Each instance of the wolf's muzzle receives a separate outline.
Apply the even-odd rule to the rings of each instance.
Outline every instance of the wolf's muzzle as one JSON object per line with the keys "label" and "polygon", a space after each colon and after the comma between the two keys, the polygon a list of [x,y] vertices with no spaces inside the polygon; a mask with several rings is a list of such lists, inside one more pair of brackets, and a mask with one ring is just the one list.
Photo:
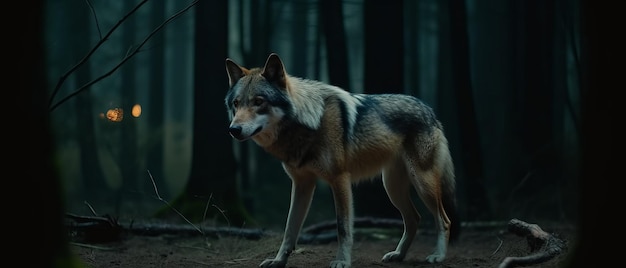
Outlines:
{"label": "wolf's muzzle", "polygon": [[229,134],[234,138],[238,140],[243,140],[244,138],[242,135],[242,127],[240,126],[233,126],[229,127]]}
{"label": "wolf's muzzle", "polygon": [[263,127],[261,126],[256,129],[255,130],[253,133],[248,136],[243,134],[243,128],[240,126],[232,126],[230,127],[229,128],[229,134],[234,138],[240,141],[243,141],[255,135],[261,131]]}

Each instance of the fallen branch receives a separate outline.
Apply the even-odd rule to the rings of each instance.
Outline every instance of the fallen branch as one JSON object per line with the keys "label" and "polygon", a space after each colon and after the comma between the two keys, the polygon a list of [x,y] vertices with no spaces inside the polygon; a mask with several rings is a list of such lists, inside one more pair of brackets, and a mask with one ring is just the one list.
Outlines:
{"label": "fallen branch", "polygon": [[[153,236],[168,234],[192,236],[198,235],[218,238],[222,236],[232,236],[255,240],[259,239],[266,234],[263,230],[226,227],[205,227],[199,226],[193,223],[177,210],[166,200],[162,198],[151,172],[147,170],[150,179],[157,199],[162,202],[180,216],[187,224],[183,225],[179,224],[147,222],[140,223],[130,222],[127,227],[119,223],[117,218],[106,215],[100,217],[89,203],[85,202],[94,216],[81,216],[67,213],[66,218],[72,221],[65,222],[67,229],[76,236],[80,236],[86,242],[107,242],[120,240],[123,233]],[[217,208],[228,221],[223,210],[213,204],[213,207]],[[208,209],[211,199],[210,197],[204,212],[205,217]]]}
{"label": "fallen branch", "polygon": [[202,231],[202,235],[214,238],[218,238],[226,236],[238,237],[253,240],[257,240],[269,234],[267,232],[261,229],[238,228],[230,227],[207,227],[201,226],[197,227],[186,224],[155,223],[143,223],[139,224],[135,223],[128,227],[128,231],[133,234],[140,235],[161,235],[165,234],[184,235],[190,235],[188,236],[198,235],[198,228]]}
{"label": "fallen branch", "polygon": [[154,222],[130,222],[126,224],[121,224],[114,218],[107,216],[81,216],[67,213],[66,218],[71,221],[66,222],[66,228],[77,236],[81,236],[83,241],[87,243],[116,241],[121,239],[123,234],[129,234],[145,236],[155,236],[167,234],[186,236],[203,236],[217,238],[225,236],[239,237],[252,240],[256,240],[270,234],[262,229],[250,229],[226,227],[208,227],[185,224],[178,224]]}
{"label": "fallen branch", "polygon": [[68,213],[67,212],[66,217],[69,221],[66,221],[66,228],[75,236],[80,236],[85,242],[110,242],[119,240],[123,231],[123,227],[118,223],[117,219],[108,215],[102,216],[81,216]]}
{"label": "fallen branch", "polygon": [[[337,233],[336,220],[329,220],[311,225],[303,229],[298,241],[299,244],[323,244],[337,241]],[[364,217],[359,217],[354,219],[354,228],[397,228],[401,230],[403,227],[403,222],[399,219],[382,218]]]}
{"label": "fallen branch", "polygon": [[553,258],[566,249],[566,243],[562,240],[544,231],[537,224],[530,224],[517,219],[512,219],[508,225],[508,230],[516,235],[526,237],[530,250],[533,254],[521,257],[507,257],[500,263],[499,268],[503,268],[532,265],[545,262]]}
{"label": "fallen branch", "polygon": [[[363,217],[359,217],[354,219],[354,227],[357,228],[383,228],[396,227],[403,228],[403,224],[402,220],[398,219],[381,218]],[[303,229],[301,233],[308,234],[318,234],[325,231],[332,230],[336,230],[336,220],[330,220],[308,226],[308,227]]]}
{"label": "fallen branch", "polygon": [[[122,239],[123,234],[128,234],[144,236],[155,236],[168,234],[186,236],[200,236],[216,238],[227,236],[239,237],[252,240],[257,240],[274,233],[260,229],[225,227],[208,227],[191,224],[175,224],[164,222],[130,222],[126,224],[120,224],[118,220],[107,215],[103,216],[81,216],[67,213],[66,218],[70,221],[66,221],[66,228],[76,236],[82,237],[82,241],[86,243],[94,243],[115,241]],[[336,230],[336,221],[330,220],[312,225],[304,229],[298,243],[305,244],[320,244],[336,241],[337,237]],[[402,228],[402,221],[398,219],[391,219],[363,217],[365,218],[356,218],[354,222],[356,228]]]}

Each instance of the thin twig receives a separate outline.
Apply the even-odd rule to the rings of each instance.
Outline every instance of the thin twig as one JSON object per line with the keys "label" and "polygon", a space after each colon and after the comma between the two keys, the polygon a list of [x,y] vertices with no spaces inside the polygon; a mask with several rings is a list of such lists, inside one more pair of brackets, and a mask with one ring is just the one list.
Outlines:
{"label": "thin twig", "polygon": [[492,256],[496,254],[502,246],[503,244],[503,240],[499,238],[498,238],[500,241],[499,245],[496,249],[492,254]]}
{"label": "thin twig", "polygon": [[156,195],[159,200],[163,200],[163,199],[160,195],[158,191],[158,187],[157,187],[152,175],[150,171],[148,169],[147,172],[150,178]]}
{"label": "thin twig", "polygon": [[90,210],[94,216],[99,216],[95,211],[95,209],[86,201],[84,201],[84,203]]}
{"label": "thin twig", "polygon": [[213,204],[212,206],[216,208],[222,215],[225,219],[227,222],[229,228],[230,226],[230,222],[228,218],[225,214],[225,211],[219,208],[217,205]]}
{"label": "thin twig", "polygon": [[[213,193],[211,193],[208,200],[206,205],[205,208],[203,216],[203,220],[206,220],[206,218],[208,211],[209,206],[213,196]],[[230,228],[230,222],[228,218],[225,214],[225,211],[219,208],[217,205],[213,204],[211,206],[217,209],[222,215],[227,222],[227,223]]]}
{"label": "thin twig", "polygon": [[102,35],[99,22],[98,19],[97,14],[90,1],[88,0],[86,0],[86,2],[89,8],[93,15],[95,23],[96,28],[97,28],[99,39],[102,40]]}
{"label": "thin twig", "polygon": [[175,212],[189,224],[200,233],[204,235],[204,233],[200,228],[195,225],[177,210],[173,207],[170,204],[170,203],[163,199],[160,195],[158,191],[158,187],[157,187],[152,175],[148,169],[147,171],[148,173],[156,194],[158,200],[162,201],[164,203],[171,209]]}
{"label": "thin twig", "polygon": [[[143,46],[159,31],[167,24],[181,15],[196,4],[200,0],[195,0],[187,6],[176,13],[170,17],[152,31],[138,46],[133,49],[131,53],[127,55],[115,66],[107,72],[93,80],[87,83],[76,90],[62,99],[58,102],[50,107],[50,111],[54,111],[58,106],[87,89],[94,84],[111,75],[125,63],[138,53]],[[51,103],[56,93],[57,89],[55,89],[55,92],[50,100]]]}
{"label": "thin twig", "polygon": [[69,242],[70,244],[81,247],[93,249],[109,251],[110,250],[117,250],[120,248],[111,247],[107,247],[99,246],[88,244],[73,242]]}
{"label": "thin twig", "polygon": [[213,193],[211,193],[208,200],[207,201],[203,215],[203,221],[207,219],[206,218],[208,210],[210,203],[210,202],[212,199]]}

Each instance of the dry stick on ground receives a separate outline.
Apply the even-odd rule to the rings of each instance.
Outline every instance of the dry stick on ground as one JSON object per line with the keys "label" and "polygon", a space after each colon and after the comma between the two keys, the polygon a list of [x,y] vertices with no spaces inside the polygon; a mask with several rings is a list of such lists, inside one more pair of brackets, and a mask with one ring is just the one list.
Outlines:
{"label": "dry stick on ground", "polygon": [[[227,222],[227,224],[230,228],[230,222],[227,216],[226,215],[224,210],[220,209],[217,205],[214,204],[210,206],[214,207],[222,215]],[[210,202],[212,199],[213,193],[211,193],[208,200],[204,210],[203,219],[206,219],[207,214]]]}
{"label": "dry stick on ground", "polygon": [[[259,239],[266,233],[261,230],[256,229],[231,228],[230,223],[223,210],[216,206],[212,205],[214,207],[222,214],[229,223],[228,227],[219,228],[207,227],[199,227],[195,225],[177,210],[173,207],[164,199],[159,195],[158,188],[151,173],[148,169],[147,171],[153,186],[157,199],[161,201],[174,211],[190,225],[177,225],[158,223],[135,225],[130,227],[130,231],[136,234],[149,235],[158,235],[167,233],[181,235],[186,234],[193,235],[198,233],[204,236],[209,235],[214,237],[227,236],[236,236],[254,240]],[[212,197],[212,193],[206,205],[203,218],[205,217]]]}
{"label": "dry stick on ground", "polygon": [[[192,236],[197,235],[208,236],[216,238],[224,236],[233,236],[247,239],[256,240],[268,234],[268,233],[260,229],[250,229],[223,227],[208,227],[196,226],[177,210],[161,197],[156,184],[149,170],[147,170],[154,189],[155,193],[157,199],[165,204],[187,222],[187,224],[152,223],[142,223],[132,222],[126,227],[118,222],[118,219],[108,215],[102,216],[98,216],[94,209],[86,201],[85,203],[95,216],[82,216],[66,213],[66,218],[72,222],[66,222],[68,230],[78,233],[84,237],[85,242],[96,242],[115,241],[120,239],[123,231],[137,235],[142,235],[153,236],[167,234]],[[214,205],[213,206],[217,209],[226,217],[221,209]],[[209,207],[210,197],[206,207]]]}
{"label": "dry stick on ground", "polygon": [[99,216],[88,202],[83,202],[91,211],[94,216],[82,216],[66,213],[66,218],[74,222],[68,223],[67,229],[73,232],[79,234],[84,237],[84,240],[90,242],[106,242],[119,240],[122,232],[123,228],[118,222],[117,218],[113,217],[109,215]]}
{"label": "dry stick on ground", "polygon": [[[402,220],[396,219],[379,218],[365,217],[358,217],[354,219],[354,227],[361,227],[384,228],[393,227],[403,227],[403,223]],[[315,224],[303,229],[301,232],[311,234],[316,234],[320,233],[324,231],[332,230],[336,230],[336,220],[330,220]]]}
{"label": "dry stick on ground", "polygon": [[204,234],[204,232],[190,221],[181,213],[173,207],[165,200],[161,197],[158,191],[158,189],[151,173],[148,169],[147,172],[149,176],[153,186],[157,199],[161,201],[165,204],[182,218],[190,225],[201,234]]}
{"label": "dry stick on ground", "polygon": [[127,232],[135,235],[148,236],[155,236],[167,234],[185,236],[195,236],[199,235],[217,238],[227,236],[239,237],[252,240],[257,240],[269,234],[261,229],[248,229],[225,227],[201,227],[191,226],[187,224],[151,223],[141,223],[135,222],[123,225],[109,216],[102,217],[98,216],[83,216],[66,213],[66,218],[74,222],[67,224],[67,229],[73,232],[80,233],[84,238],[83,240],[88,243],[95,242],[107,242],[120,240],[123,232]]}
{"label": "dry stick on ground", "polygon": [[566,243],[562,240],[544,231],[537,224],[530,224],[517,219],[513,219],[509,222],[508,227],[509,231],[520,236],[526,237],[531,251],[533,254],[521,257],[507,257],[500,263],[499,268],[504,268],[520,266],[526,266],[545,262],[553,258],[566,249]]}
{"label": "dry stick on ground", "polygon": [[[314,224],[307,227],[302,230],[302,234],[299,238],[298,243],[303,244],[321,244],[333,242],[337,240],[336,225],[336,220],[330,220]],[[396,219],[364,217],[359,217],[354,219],[354,228],[389,228],[391,227],[396,228],[403,228],[403,224],[402,220]]]}

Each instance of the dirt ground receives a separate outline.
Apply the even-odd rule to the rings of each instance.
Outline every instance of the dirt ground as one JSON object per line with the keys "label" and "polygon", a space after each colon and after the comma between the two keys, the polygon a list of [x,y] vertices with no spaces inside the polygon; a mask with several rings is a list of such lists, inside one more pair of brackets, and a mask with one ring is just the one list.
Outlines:
{"label": "dirt ground", "polygon": [[[145,235],[127,234],[117,241],[106,243],[85,243],[74,241],[71,247],[74,253],[89,267],[97,268],[124,267],[158,267],[169,268],[188,267],[257,267],[262,260],[274,256],[280,244],[281,236],[280,229],[268,233],[259,239],[248,239],[240,237],[226,236],[209,238],[198,235]],[[405,260],[398,263],[383,263],[380,258],[387,252],[394,249],[401,232],[375,229],[357,229],[353,251],[353,267],[396,267],[400,268],[413,267],[497,267],[506,256],[525,256],[532,253],[526,238],[507,231],[506,224],[480,228],[464,226],[458,240],[449,246],[447,259],[442,264],[428,264],[423,261],[434,247],[435,237],[433,232],[424,231],[418,234]],[[289,259],[287,267],[326,267],[333,258],[337,246],[336,242],[313,244],[299,244]],[[572,247],[576,233],[572,225],[560,223],[556,224],[536,223],[546,232],[564,241],[567,246],[563,252],[546,262],[530,267],[561,267],[567,260],[568,249]]]}

